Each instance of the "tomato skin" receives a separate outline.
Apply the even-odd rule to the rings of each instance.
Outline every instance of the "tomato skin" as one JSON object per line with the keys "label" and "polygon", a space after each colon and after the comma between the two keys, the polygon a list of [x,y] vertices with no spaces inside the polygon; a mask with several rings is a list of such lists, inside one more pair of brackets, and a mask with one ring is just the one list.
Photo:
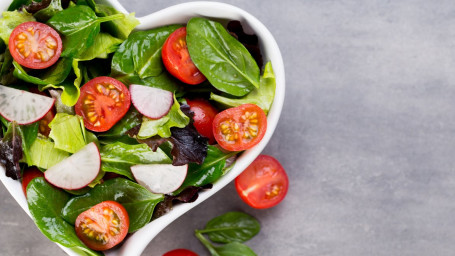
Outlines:
{"label": "tomato skin", "polygon": [[213,134],[213,121],[215,117],[218,113],[218,110],[205,99],[186,99],[191,111],[194,112],[193,121],[194,119],[194,125],[197,131],[203,136],[209,139],[210,144],[215,144],[215,138]]}
{"label": "tomato skin", "polygon": [[162,255],[163,256],[197,256],[199,255],[189,250],[185,249],[176,249],[171,251],[170,251]]}
{"label": "tomato skin", "polygon": [[187,84],[196,85],[201,83],[206,80],[205,76],[199,71],[192,61],[189,54],[186,41],[186,27],[182,27],[174,31],[167,39],[164,44],[162,48],[162,57],[163,63],[167,70],[175,77]]}
{"label": "tomato skin", "polygon": [[[122,242],[128,233],[129,223],[129,217],[127,212],[122,205],[114,201],[104,201],[81,213],[77,218],[75,224],[75,231],[80,240],[91,249],[99,251],[107,250]],[[114,225],[114,219],[118,224]],[[103,240],[102,236],[107,239]]]}
{"label": "tomato skin", "polygon": [[76,114],[82,116],[84,120],[84,124],[87,129],[97,132],[103,132],[108,130],[118,122],[127,112],[131,104],[131,99],[129,90],[122,82],[110,77],[102,76],[91,80],[81,87],[81,91],[79,99],[75,106],[75,110]]}
{"label": "tomato skin", "polygon": [[25,195],[27,196],[26,192],[28,184],[35,178],[40,177],[44,177],[44,173],[40,171],[37,167],[33,166],[25,169],[23,174],[22,181],[22,188]]}
{"label": "tomato skin", "polygon": [[[46,24],[38,22],[30,21],[18,25],[11,33],[8,46],[11,54],[15,61],[25,67],[33,69],[42,69],[52,66],[59,58],[62,51],[62,41],[59,33]],[[39,33],[36,41],[35,33]]]}
{"label": "tomato skin", "polygon": [[252,148],[260,142],[264,136],[267,128],[267,117],[265,113],[261,108],[254,104],[244,104],[237,107],[227,109],[217,114],[213,122],[213,128],[214,136],[219,145],[226,150],[231,151],[240,151]]}
{"label": "tomato skin", "polygon": [[272,207],[280,203],[285,197],[288,191],[289,181],[288,177],[284,169],[276,159],[267,155],[259,155],[235,180],[235,186],[238,193],[242,200],[252,207],[258,209],[263,209]]}

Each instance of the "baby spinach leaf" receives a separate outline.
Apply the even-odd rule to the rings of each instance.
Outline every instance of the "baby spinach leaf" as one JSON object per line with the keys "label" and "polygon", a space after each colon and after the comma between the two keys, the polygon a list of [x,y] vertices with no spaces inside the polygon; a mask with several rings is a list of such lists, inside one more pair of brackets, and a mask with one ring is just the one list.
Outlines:
{"label": "baby spinach leaf", "polygon": [[130,130],[135,127],[141,124],[142,120],[142,114],[141,114],[133,107],[131,107],[125,116],[118,122],[108,131],[104,133],[100,133],[99,136],[104,137],[116,137],[124,135]]}
{"label": "baby spinach leaf", "polygon": [[2,13],[3,18],[0,18],[0,38],[5,42],[3,43],[8,44],[10,35],[14,28],[15,28],[22,23],[30,21],[35,21],[35,18],[30,14],[26,12],[12,11],[7,11]]}
{"label": "baby spinach leaf", "polygon": [[142,79],[137,76],[121,76],[116,78],[126,84],[137,84],[144,85],[165,90],[173,92],[180,92],[182,89],[182,83],[177,79],[168,73],[167,71],[163,70],[163,72],[157,76],[153,76]]}
{"label": "baby spinach leaf", "polygon": [[31,3],[33,1],[31,0],[13,0],[9,7],[8,7],[7,11],[13,11],[17,10],[24,5],[27,5]]}
{"label": "baby spinach leaf", "polygon": [[3,62],[0,69],[0,84],[7,85],[9,85],[15,82],[16,82],[17,78],[13,76],[14,68],[13,63],[13,59],[8,49],[4,54],[3,57]]}
{"label": "baby spinach leaf", "polygon": [[100,149],[102,163],[101,167],[103,171],[109,172],[113,172],[118,174],[123,175],[133,180],[135,180],[130,170],[131,166],[139,164],[169,163],[173,162],[169,158],[161,149],[157,149],[154,153],[147,145],[143,144],[130,145],[119,142],[114,143],[106,145]]}
{"label": "baby spinach leaf", "polygon": [[134,232],[150,222],[155,206],[164,199],[164,196],[160,194],[154,194],[138,184],[123,178],[118,178],[106,181],[102,184],[96,186],[86,194],[72,199],[68,202],[62,210],[62,215],[64,219],[70,223],[74,224],[78,215],[84,211],[101,202],[109,200],[116,201],[124,206],[128,213],[130,220],[129,232]]}
{"label": "baby spinach leaf", "polygon": [[25,160],[28,165],[33,165],[33,162],[31,161],[30,152],[30,148],[38,136],[39,122],[35,122],[35,123],[28,125],[18,126],[18,131],[21,137],[22,141],[22,147],[23,153]]}
{"label": "baby spinach leaf", "polygon": [[211,220],[206,224],[205,229],[198,231],[201,233],[207,234],[210,240],[214,242],[222,243],[239,242],[245,242],[249,240],[255,236],[260,230],[260,225],[258,221],[253,217],[247,214],[240,212],[229,212]]}
{"label": "baby spinach leaf", "polygon": [[[137,25],[141,23],[135,18],[135,14],[134,12],[127,15],[123,18],[106,22],[102,25],[105,30],[115,37],[125,40]],[[98,4],[94,6],[96,12],[100,17],[104,17],[116,14],[121,13],[114,8],[110,6]]]}
{"label": "baby spinach leaf", "polygon": [[27,201],[30,212],[37,226],[40,230],[47,238],[64,246],[67,247],[81,250],[89,255],[103,255],[102,253],[93,251],[84,245],[77,236],[75,232],[74,226],[66,222],[60,215],[62,209],[70,198],[68,194],[63,191],[56,188],[47,183],[43,178],[34,178],[29,184],[27,188]]}
{"label": "baby spinach leaf", "polygon": [[265,66],[263,75],[260,80],[260,87],[255,89],[251,92],[242,98],[234,99],[218,95],[211,93],[210,99],[222,104],[228,107],[235,107],[239,106],[243,104],[250,103],[258,105],[267,114],[270,109],[274,99],[276,86],[275,76],[272,67],[271,62],[268,62]]}
{"label": "baby spinach leaf", "polygon": [[142,79],[153,76],[157,76],[163,72],[163,65],[161,59],[161,50],[164,43],[167,38],[172,32],[181,27],[181,25],[171,25],[146,31],[139,31],[131,34],[126,41],[124,41],[114,55],[112,61],[112,75],[115,77],[138,77]]}
{"label": "baby spinach leaf", "polygon": [[92,46],[95,40],[96,35],[100,32],[100,23],[121,18],[123,18],[124,14],[118,14],[106,17],[97,17],[94,11],[90,7],[82,5],[77,5],[69,8],[54,15],[47,23],[65,36],[63,39],[63,44],[64,50],[61,55],[64,57],[72,57],[77,58],[84,52],[86,48]]}
{"label": "baby spinach leaf", "polygon": [[168,114],[160,119],[153,120],[146,117],[143,117],[142,125],[136,138],[142,139],[146,139],[158,135],[163,138],[167,138],[171,136],[171,128],[176,127],[183,128],[188,125],[189,121],[190,121],[189,117],[184,114],[180,108],[180,105],[176,99],[174,94],[174,102]]}
{"label": "baby spinach leaf", "polygon": [[220,256],[256,256],[256,254],[252,249],[245,245],[241,243],[237,242],[233,242],[219,247],[215,247],[216,253]]}
{"label": "baby spinach leaf", "polygon": [[[47,21],[53,16],[57,13],[63,10],[63,8],[61,4],[61,0],[50,0],[52,1],[47,0],[48,4],[46,7],[43,7],[34,13],[34,17],[39,21],[41,22],[45,22]],[[29,12],[30,12],[27,8],[25,9]],[[40,2],[43,3],[44,1]]]}
{"label": "baby spinach leaf", "polygon": [[12,62],[15,68],[14,72],[14,76],[26,82],[36,84],[41,86],[40,90],[43,90],[45,86],[55,86],[63,82],[67,77],[71,71],[71,67],[72,61],[68,58],[61,58],[57,63],[48,68],[44,70],[36,71],[29,71],[34,73],[33,74],[29,74],[24,70],[22,66],[15,61]]}
{"label": "baby spinach leaf", "polygon": [[21,174],[20,169],[19,162],[22,158],[23,154],[22,147],[22,140],[17,130],[17,123],[13,122],[9,124],[8,129],[5,134],[3,138],[0,142],[0,164],[4,166],[6,172],[6,176],[16,180],[21,178]]}
{"label": "baby spinach leaf", "polygon": [[78,58],[79,61],[86,61],[91,60],[97,58],[107,58],[109,54],[116,51],[119,46],[123,41],[123,40],[114,37],[107,33],[100,32],[95,38],[94,44],[85,50]]}
{"label": "baby spinach leaf", "polygon": [[197,17],[190,19],[187,25],[187,37],[188,49],[192,60],[196,66],[207,78],[214,87],[223,92],[236,96],[244,96],[255,88],[259,88],[259,78],[260,72],[259,67],[246,48],[230,34],[226,30],[220,23]]}
{"label": "baby spinach leaf", "polygon": [[71,155],[69,153],[62,150],[56,149],[53,142],[46,138],[38,136],[31,145],[29,151],[30,161],[29,165],[36,166],[45,169],[47,169],[58,163]]}
{"label": "baby spinach leaf", "polygon": [[57,113],[57,114],[49,125],[51,129],[49,136],[55,143],[55,148],[71,153],[75,153],[85,146],[86,144],[85,128],[81,117],[76,115],[71,115],[64,113]]}

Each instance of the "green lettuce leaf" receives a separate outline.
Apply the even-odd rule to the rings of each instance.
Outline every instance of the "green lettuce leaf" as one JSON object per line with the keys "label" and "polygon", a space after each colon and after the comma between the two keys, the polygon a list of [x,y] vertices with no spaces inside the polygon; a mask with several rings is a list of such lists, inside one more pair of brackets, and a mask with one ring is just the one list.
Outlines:
{"label": "green lettuce leaf", "polygon": [[0,20],[0,38],[6,43],[4,44],[8,44],[10,35],[14,28],[21,24],[22,23],[30,21],[35,21],[35,18],[30,14],[26,12],[11,11],[7,11],[2,13],[3,17]]}
{"label": "green lettuce leaf", "polygon": [[[135,17],[135,13],[133,12],[120,19],[109,21],[103,24],[103,28],[108,32],[115,37],[122,39],[127,39],[129,35],[137,25],[141,24]],[[114,8],[106,5],[99,4],[95,6],[96,12],[99,16],[103,17],[121,13]]]}
{"label": "green lettuce leaf", "polygon": [[227,107],[235,107],[239,106],[243,104],[250,103],[255,104],[262,108],[266,114],[267,114],[270,109],[274,99],[276,86],[276,81],[271,62],[268,62],[265,66],[263,73],[263,75],[260,80],[260,87],[255,89],[245,96],[241,98],[236,99],[225,97],[211,93],[210,99],[215,101]]}
{"label": "green lettuce leaf", "polygon": [[71,155],[69,153],[55,148],[54,143],[47,139],[40,136],[38,136],[34,141],[29,150],[31,165],[39,167],[45,169],[47,169],[58,163]]}
{"label": "green lettuce leaf", "polygon": [[27,73],[22,66],[15,61],[12,62],[15,68],[14,72],[14,76],[26,82],[32,83],[37,85],[41,85],[40,90],[43,90],[49,87],[55,86],[65,81],[71,71],[71,67],[72,61],[68,58],[61,58],[58,62],[45,70],[35,71],[32,70],[30,75]]}
{"label": "green lettuce leaf", "polygon": [[174,95],[174,103],[171,108],[168,114],[160,119],[154,120],[144,117],[143,116],[143,121],[141,127],[137,136],[137,138],[142,139],[146,139],[158,135],[163,138],[167,138],[171,136],[171,131],[169,130],[173,127],[183,128],[188,125],[190,120],[188,116],[187,116],[181,111],[180,106]]}
{"label": "green lettuce leaf", "polygon": [[49,136],[55,143],[55,148],[71,153],[75,153],[86,145],[85,129],[82,118],[76,115],[71,115],[64,113],[57,113],[57,114],[49,125],[51,129]]}

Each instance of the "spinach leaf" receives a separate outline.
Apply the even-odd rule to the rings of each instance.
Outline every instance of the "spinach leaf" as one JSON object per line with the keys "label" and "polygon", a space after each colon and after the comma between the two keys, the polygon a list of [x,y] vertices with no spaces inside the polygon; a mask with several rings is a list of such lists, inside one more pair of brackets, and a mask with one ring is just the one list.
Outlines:
{"label": "spinach leaf", "polygon": [[182,83],[177,79],[164,70],[162,73],[156,76],[153,76],[142,79],[137,76],[121,76],[116,78],[126,84],[139,84],[170,91],[173,92],[180,92],[182,89]]}
{"label": "spinach leaf", "polygon": [[224,169],[226,165],[226,159],[227,159],[238,153],[234,152],[225,153],[218,148],[208,144],[207,155],[204,161],[201,165],[190,163],[189,165],[187,177],[181,186],[178,190],[172,193],[173,195],[177,195],[185,189],[190,186],[201,187],[214,182],[220,178],[223,174]]}
{"label": "spinach leaf", "polygon": [[206,224],[205,229],[198,231],[201,233],[207,234],[210,240],[214,242],[222,243],[239,242],[245,242],[249,240],[255,236],[260,230],[260,225],[258,221],[253,217],[247,214],[240,212],[229,212],[211,220]]}
{"label": "spinach leaf", "polygon": [[[135,14],[134,12],[127,15],[123,18],[106,22],[106,23],[102,24],[103,29],[104,29],[108,32],[115,37],[125,40],[137,25],[141,23],[135,18]],[[95,11],[100,17],[104,17],[116,14],[121,13],[114,8],[106,5],[99,4],[95,6]]]}
{"label": "spinach leaf", "polygon": [[12,11],[2,12],[3,17],[1,18],[0,19],[0,38],[3,40],[5,44],[8,44],[10,35],[14,28],[15,28],[22,23],[30,21],[35,21],[35,19],[31,14],[24,12]]}
{"label": "spinach leaf", "polygon": [[256,256],[256,254],[252,249],[245,245],[241,243],[237,242],[233,242],[219,247],[215,247],[216,253],[220,256]]}
{"label": "spinach leaf", "polygon": [[22,147],[23,153],[25,160],[28,165],[33,165],[33,162],[31,161],[30,150],[31,145],[33,144],[37,137],[38,136],[39,122],[35,122],[35,123],[28,125],[18,126],[18,131],[21,137],[22,141]]}
{"label": "spinach leaf", "polygon": [[30,161],[30,165],[36,166],[45,169],[47,169],[58,163],[71,155],[69,153],[55,148],[54,143],[48,139],[40,136],[38,136],[31,145],[29,151]]}
{"label": "spinach leaf", "polygon": [[8,7],[7,11],[13,11],[17,10],[24,5],[27,5],[31,3],[33,1],[31,0],[13,0],[9,7]]}
{"label": "spinach leaf", "polygon": [[102,253],[93,251],[84,245],[77,236],[75,232],[74,226],[69,224],[62,218],[60,214],[63,207],[71,197],[63,191],[56,188],[47,183],[43,178],[36,178],[30,182],[27,188],[27,201],[30,212],[37,226],[44,235],[52,241],[69,248],[73,248],[81,250],[89,255],[103,255]]}
{"label": "spinach leaf", "polygon": [[121,45],[113,57],[112,62],[112,75],[115,77],[138,77],[142,79],[153,76],[158,76],[163,70],[163,65],[161,59],[161,50],[164,43],[167,38],[172,32],[181,27],[180,25],[171,25],[146,31],[139,31],[131,34]]}
{"label": "spinach leaf", "polygon": [[102,163],[101,167],[103,171],[108,172],[113,172],[118,174],[123,175],[133,180],[135,180],[130,170],[131,166],[139,164],[159,164],[170,163],[172,162],[166,154],[160,149],[154,152],[148,146],[144,144],[129,145],[121,142],[114,143],[103,146],[100,151]]}
{"label": "spinach leaf", "polygon": [[55,86],[65,81],[65,80],[71,71],[71,67],[72,61],[68,58],[61,58],[58,62],[45,70],[35,71],[34,72],[35,75],[30,75],[24,70],[22,66],[15,61],[13,61],[13,64],[15,68],[13,75],[26,82],[32,83],[34,84],[41,85],[40,90],[47,88],[47,86]]}
{"label": "spinach leaf", "polygon": [[156,204],[163,200],[164,196],[160,194],[153,194],[143,187],[136,183],[122,178],[118,178],[106,181],[102,184],[96,186],[86,194],[72,199],[68,202],[62,210],[62,215],[65,220],[72,224],[74,224],[78,215],[84,211],[101,202],[109,200],[116,201],[124,206],[128,213],[130,220],[129,232],[134,232],[150,222]]}
{"label": "spinach leaf", "polygon": [[263,75],[260,80],[260,87],[255,89],[251,92],[242,98],[236,99],[225,97],[211,93],[210,99],[222,104],[228,107],[235,107],[239,106],[243,104],[250,103],[258,105],[267,114],[270,109],[274,99],[276,86],[275,76],[272,67],[271,62],[267,62],[265,66]]}
{"label": "spinach leaf", "polygon": [[16,77],[14,77],[13,72],[14,72],[13,59],[8,49],[4,54],[3,57],[3,62],[1,66],[0,73],[0,84],[7,85],[9,85],[17,81]]}
{"label": "spinach leaf", "polygon": [[57,114],[49,125],[51,129],[49,136],[55,143],[55,148],[71,153],[75,153],[86,145],[86,138],[85,129],[82,118],[76,115],[71,115],[64,113],[57,113]]}
{"label": "spinach leaf", "polygon": [[84,52],[86,48],[92,46],[95,40],[96,35],[100,32],[100,23],[121,18],[123,18],[124,14],[118,14],[106,17],[97,17],[94,11],[90,7],[81,5],[77,6],[71,7],[54,15],[47,23],[65,36],[63,39],[63,46],[65,50],[62,53],[61,57],[72,57],[77,58]]}
{"label": "spinach leaf", "polygon": [[57,13],[63,10],[62,3],[61,5],[61,0],[51,0],[47,7],[41,9],[34,13],[34,16],[38,21],[42,22],[46,22],[53,16]]}
{"label": "spinach leaf", "polygon": [[236,96],[243,96],[259,86],[260,71],[258,65],[245,47],[227,32],[225,28],[219,23],[202,18],[197,17],[189,20],[187,27],[187,37],[188,49],[192,60],[196,66],[207,78],[214,87],[223,92]]}
{"label": "spinach leaf", "polygon": [[91,60],[97,58],[108,58],[108,54],[116,51],[119,46],[123,41],[123,40],[114,37],[107,33],[100,32],[95,38],[94,44],[87,49],[79,56],[78,61],[86,61]]}
{"label": "spinach leaf", "polygon": [[17,130],[17,124],[14,122],[10,123],[6,132],[3,138],[0,142],[0,164],[4,166],[6,172],[6,176],[16,180],[20,179],[21,177],[19,162],[22,158],[23,154],[22,147],[22,140]]}
{"label": "spinach leaf", "polygon": [[133,107],[132,106],[122,119],[118,122],[108,131],[104,133],[100,133],[99,136],[104,137],[116,137],[124,135],[130,130],[135,127],[141,124],[142,120],[142,114],[141,114]]}
{"label": "spinach leaf", "polygon": [[153,120],[146,117],[143,117],[142,125],[136,138],[142,139],[146,139],[158,135],[163,138],[167,138],[171,136],[171,128],[176,127],[183,128],[188,125],[189,121],[190,121],[189,117],[184,114],[180,108],[180,105],[176,99],[174,94],[174,102],[168,114],[163,117],[159,119]]}

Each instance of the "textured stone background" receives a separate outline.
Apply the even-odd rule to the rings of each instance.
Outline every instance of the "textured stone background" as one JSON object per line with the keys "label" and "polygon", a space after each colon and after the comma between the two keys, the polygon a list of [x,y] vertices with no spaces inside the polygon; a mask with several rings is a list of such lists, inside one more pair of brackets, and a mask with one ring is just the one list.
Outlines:
{"label": "textured stone background", "polygon": [[[169,250],[181,247],[192,249],[202,255],[208,254],[193,235],[193,230],[201,227],[211,218],[231,210],[242,210],[257,217],[263,226],[260,234],[248,243],[259,255],[360,255],[383,256],[454,255],[455,251],[455,110],[455,2],[451,0],[432,1],[418,0],[391,1],[379,0],[363,1],[303,0],[224,0],[250,12],[265,24],[276,38],[281,49],[286,67],[286,101],[280,123],[265,152],[279,159],[288,172],[291,182],[288,196],[282,204],[272,209],[261,211],[251,209],[239,199],[232,184],[167,227],[148,247],[143,255],[158,256]],[[32,222],[0,185],[0,255],[65,255],[62,251],[40,234]],[[127,8],[141,16],[183,1],[120,0]]]}

